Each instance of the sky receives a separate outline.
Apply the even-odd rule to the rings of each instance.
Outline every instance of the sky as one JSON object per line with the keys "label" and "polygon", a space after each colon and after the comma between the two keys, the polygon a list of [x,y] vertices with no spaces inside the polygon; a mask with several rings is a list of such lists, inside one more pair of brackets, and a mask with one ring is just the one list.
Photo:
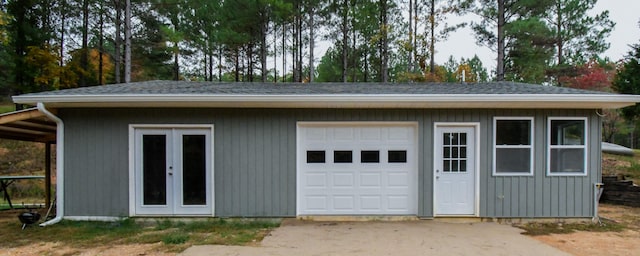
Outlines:
{"label": "sky", "polygon": [[[592,11],[592,15],[608,10],[610,19],[616,23],[614,30],[612,31],[608,40],[610,47],[603,55],[614,61],[622,59],[631,49],[628,45],[640,43],[640,28],[637,23],[640,19],[640,1],[636,0],[599,0]],[[475,44],[475,38],[470,28],[464,28],[457,31],[449,37],[447,41],[440,43],[440,46],[436,46],[436,63],[442,64],[448,60],[451,55],[457,60],[461,58],[471,58],[475,53],[481,59],[485,67],[490,71],[495,70],[496,54],[488,48]],[[449,22],[455,22],[454,18],[467,21],[478,18],[473,13],[466,16],[449,18]]]}

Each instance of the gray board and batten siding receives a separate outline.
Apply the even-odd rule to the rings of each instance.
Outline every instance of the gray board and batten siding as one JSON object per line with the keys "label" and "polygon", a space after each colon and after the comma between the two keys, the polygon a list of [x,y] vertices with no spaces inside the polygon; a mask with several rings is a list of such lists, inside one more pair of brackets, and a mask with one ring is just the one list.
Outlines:
{"label": "gray board and batten siding", "polygon": [[[335,121],[412,121],[418,123],[418,217],[433,217],[433,131],[435,122],[476,122],[480,124],[480,190],[479,213],[481,217],[505,217],[518,218],[541,217],[593,217],[593,184],[600,181],[600,143],[601,121],[595,110],[578,110],[440,109],[235,109],[212,108],[61,108],[58,113],[65,123],[65,216],[129,216],[129,183],[128,126],[134,124],[214,124],[214,191],[215,217],[294,217],[296,213],[296,122]],[[534,147],[535,163],[533,176],[492,176],[493,116],[529,116],[535,118]],[[588,117],[588,176],[547,176],[546,171],[546,123],[549,116]]]}

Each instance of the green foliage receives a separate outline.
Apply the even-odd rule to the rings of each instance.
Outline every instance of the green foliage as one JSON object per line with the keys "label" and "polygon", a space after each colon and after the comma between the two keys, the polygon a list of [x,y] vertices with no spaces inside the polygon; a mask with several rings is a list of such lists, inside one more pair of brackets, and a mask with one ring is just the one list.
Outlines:
{"label": "green foliage", "polygon": [[186,243],[189,239],[189,236],[190,235],[181,233],[175,232],[174,233],[170,233],[168,234],[162,238],[162,242],[165,244],[182,244]]}
{"label": "green foliage", "polygon": [[342,80],[341,71],[342,73],[342,66],[341,55],[340,51],[336,48],[329,48],[321,58],[320,62],[316,69],[318,73],[316,80],[318,82],[341,82]]}
{"label": "green foliage", "polygon": [[554,53],[553,46],[553,41],[551,38],[551,31],[543,21],[537,18],[527,18],[513,21],[506,25],[506,36],[511,39],[510,48],[507,54],[506,71],[508,80],[531,83],[542,83],[546,81],[546,71],[549,66],[549,62]]}
{"label": "green foliage", "polygon": [[594,16],[590,16],[590,12],[594,7],[598,0],[554,0],[550,10],[547,14],[547,20],[556,39],[556,65],[582,63],[595,58],[609,48],[609,44],[606,40],[616,24],[609,19],[609,11],[604,11]]}
{"label": "green foliage", "polygon": [[[633,94],[637,95],[640,94],[640,44],[636,44],[632,46],[632,49],[625,58],[622,66],[616,74],[612,86],[615,91],[625,94]],[[622,110],[622,114],[625,119],[632,121],[636,121],[640,115],[640,105],[636,104],[636,105],[627,107]]]}

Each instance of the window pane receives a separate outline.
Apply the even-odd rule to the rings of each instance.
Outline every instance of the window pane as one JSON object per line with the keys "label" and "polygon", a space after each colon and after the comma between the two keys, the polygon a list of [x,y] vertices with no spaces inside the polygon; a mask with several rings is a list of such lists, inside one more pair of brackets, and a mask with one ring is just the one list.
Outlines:
{"label": "window pane", "polygon": [[531,145],[531,120],[496,120],[496,145]]}
{"label": "window pane", "polygon": [[496,151],[496,173],[530,173],[531,160],[530,157],[531,149],[527,148],[497,148]]}
{"label": "window pane", "polygon": [[451,144],[450,140],[451,142],[451,134],[449,133],[444,133],[443,136],[443,144],[445,145],[449,145]]}
{"label": "window pane", "polygon": [[450,158],[451,156],[451,147],[443,147],[443,157],[446,158]]}
{"label": "window pane", "polygon": [[461,160],[460,163],[460,172],[466,172],[467,170],[467,161],[465,160]]}
{"label": "window pane", "polygon": [[462,146],[461,148],[460,146],[460,154],[459,152],[460,158],[466,158],[467,156],[466,146]]}
{"label": "window pane", "polygon": [[458,152],[458,147],[453,147],[452,150],[451,157],[453,158],[457,158],[459,157]]}
{"label": "window pane", "polygon": [[585,145],[584,141],[585,127],[585,120],[551,120],[551,135],[551,145]]}
{"label": "window pane", "polygon": [[334,151],[334,163],[352,163],[352,151]]}
{"label": "window pane", "polygon": [[460,170],[459,167],[459,161],[457,160],[452,160],[451,163],[451,171],[454,172],[458,172]]}
{"label": "window pane", "polygon": [[143,162],[143,205],[166,205],[166,139],[165,135],[143,135],[143,150],[142,154]]}
{"label": "window pane", "polygon": [[550,149],[550,172],[555,173],[584,173],[585,168],[584,165],[584,149]]}
{"label": "window pane", "polygon": [[453,133],[449,136],[451,136],[451,144],[454,145],[459,145],[459,133]]}
{"label": "window pane", "polygon": [[388,151],[388,162],[391,163],[406,163],[407,161],[407,156],[406,151]]}
{"label": "window pane", "polygon": [[182,186],[183,192],[183,205],[206,205],[206,135],[183,135],[183,154],[182,158],[183,170],[183,182]]}
{"label": "window pane", "polygon": [[467,138],[467,134],[465,133],[460,133],[459,136],[460,137],[459,141],[459,145],[467,145],[467,141],[466,143]]}
{"label": "window pane", "polygon": [[379,151],[361,151],[361,163],[379,163]]}
{"label": "window pane", "polygon": [[307,163],[325,163],[325,151],[307,151]]}
{"label": "window pane", "polygon": [[444,170],[442,171],[446,172],[450,172],[451,168],[450,164],[451,164],[449,160],[444,160],[443,163],[443,168]]}

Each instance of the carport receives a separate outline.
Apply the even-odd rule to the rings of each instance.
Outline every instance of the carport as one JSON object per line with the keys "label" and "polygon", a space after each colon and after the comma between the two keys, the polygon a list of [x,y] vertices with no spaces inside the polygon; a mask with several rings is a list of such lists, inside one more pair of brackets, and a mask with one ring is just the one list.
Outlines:
{"label": "carport", "polygon": [[[56,134],[57,126],[55,122],[47,118],[45,114],[41,112],[36,108],[29,108],[31,109],[22,110],[6,113],[0,115],[0,138],[5,139],[32,142],[45,143],[45,173],[44,177],[45,181],[45,199],[46,207],[49,208],[51,204],[51,145],[56,143]],[[10,176],[9,179],[17,180],[25,177],[17,176]]]}

